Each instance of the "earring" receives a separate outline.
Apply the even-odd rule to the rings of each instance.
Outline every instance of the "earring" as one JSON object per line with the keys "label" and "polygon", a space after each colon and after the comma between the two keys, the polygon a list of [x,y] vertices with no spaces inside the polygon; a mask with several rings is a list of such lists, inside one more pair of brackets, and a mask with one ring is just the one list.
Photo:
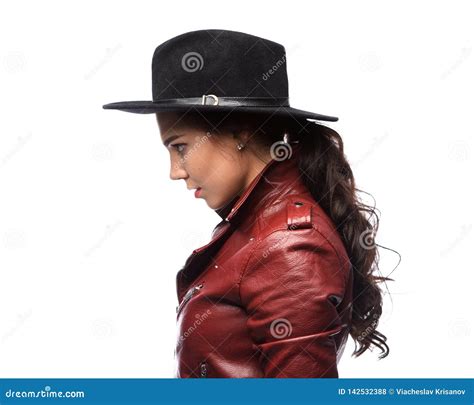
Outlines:
{"label": "earring", "polygon": [[282,143],[289,144],[291,143],[295,144],[299,143],[299,140],[290,140],[290,134],[286,132],[284,132],[283,139]]}
{"label": "earring", "polygon": [[237,146],[237,148],[239,151],[243,149],[245,146],[244,144],[240,142]]}

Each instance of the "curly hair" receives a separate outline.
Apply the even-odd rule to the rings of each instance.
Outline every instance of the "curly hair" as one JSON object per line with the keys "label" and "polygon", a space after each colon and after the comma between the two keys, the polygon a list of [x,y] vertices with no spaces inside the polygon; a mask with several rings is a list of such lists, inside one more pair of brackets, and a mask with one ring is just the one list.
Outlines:
{"label": "curly hair", "polygon": [[377,328],[382,312],[383,297],[381,288],[377,284],[393,279],[375,275],[379,260],[378,245],[374,242],[379,224],[379,218],[374,207],[364,204],[359,198],[352,170],[345,155],[342,137],[334,130],[318,123],[281,114],[257,113],[233,110],[229,112],[201,112],[194,110],[184,114],[182,119],[201,129],[210,130],[223,135],[236,135],[246,130],[251,136],[250,146],[256,146],[256,150],[268,150],[277,142],[281,142],[283,133],[287,133],[290,140],[301,145],[298,161],[298,166],[304,182],[314,199],[331,219],[335,225],[345,247],[351,262],[354,276],[353,285],[352,318],[350,333],[355,342],[355,349],[352,355],[358,357],[374,345],[381,350],[380,360],[390,354],[386,336],[379,332]]}

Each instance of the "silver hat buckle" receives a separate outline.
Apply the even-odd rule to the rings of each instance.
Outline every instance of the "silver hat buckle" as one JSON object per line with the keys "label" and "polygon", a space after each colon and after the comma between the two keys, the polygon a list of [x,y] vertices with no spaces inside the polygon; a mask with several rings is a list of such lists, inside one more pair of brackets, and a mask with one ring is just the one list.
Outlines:
{"label": "silver hat buckle", "polygon": [[[219,101],[218,97],[212,94],[208,94],[210,95],[203,95],[202,98],[202,105],[218,105]],[[213,104],[208,104],[207,102],[207,98],[210,97],[212,98],[214,102]]]}

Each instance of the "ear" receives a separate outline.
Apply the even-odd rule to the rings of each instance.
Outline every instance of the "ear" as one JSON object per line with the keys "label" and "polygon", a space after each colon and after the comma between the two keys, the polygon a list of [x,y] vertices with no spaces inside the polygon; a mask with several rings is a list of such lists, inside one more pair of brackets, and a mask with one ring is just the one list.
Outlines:
{"label": "ear", "polygon": [[234,139],[238,142],[243,142],[241,143],[247,144],[247,143],[251,137],[251,136],[250,132],[246,129],[238,129],[240,130],[236,130],[232,131],[232,133],[233,139]]}

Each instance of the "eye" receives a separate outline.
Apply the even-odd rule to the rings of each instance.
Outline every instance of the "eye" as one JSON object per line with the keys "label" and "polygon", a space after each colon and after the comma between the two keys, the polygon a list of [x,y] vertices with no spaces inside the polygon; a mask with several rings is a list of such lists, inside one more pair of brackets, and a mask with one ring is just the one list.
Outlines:
{"label": "eye", "polygon": [[[184,152],[184,148],[185,144],[179,143],[181,144],[176,144],[170,145],[177,150],[178,154],[180,154],[180,155]],[[183,147],[181,150],[180,147]]]}

